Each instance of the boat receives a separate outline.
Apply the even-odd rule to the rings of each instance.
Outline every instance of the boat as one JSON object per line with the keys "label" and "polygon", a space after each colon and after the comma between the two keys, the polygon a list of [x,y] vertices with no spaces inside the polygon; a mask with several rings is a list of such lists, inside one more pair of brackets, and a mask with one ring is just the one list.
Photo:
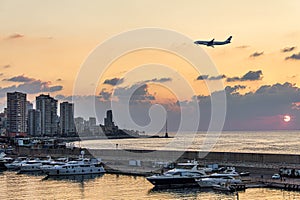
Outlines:
{"label": "boat", "polygon": [[210,188],[214,186],[214,185],[227,183],[230,184],[241,184],[242,182],[242,180],[238,178],[233,177],[228,175],[224,175],[216,174],[217,175],[212,175],[206,178],[202,178],[198,179],[195,180],[201,188]]}
{"label": "boat", "polygon": [[13,162],[13,158],[8,157],[4,157],[7,155],[3,152],[1,152],[0,155],[0,168],[1,170],[6,169],[6,168],[5,164]]}
{"label": "boat", "polygon": [[213,185],[213,189],[216,190],[224,192],[235,192],[236,190],[232,185],[225,183],[221,183],[223,184],[219,184]]}
{"label": "boat", "polygon": [[220,177],[224,176],[224,175],[233,177],[238,178],[240,178],[240,175],[237,171],[236,173],[235,167],[227,167],[224,171],[216,173],[211,174],[211,175],[216,176],[220,176]]}
{"label": "boat", "polygon": [[44,173],[45,173],[49,176],[54,176],[77,175],[94,174],[98,174],[105,173],[105,169],[103,168],[102,163],[96,162],[91,162],[91,161],[87,159],[82,159],[84,160],[70,161],[62,165],[55,165],[55,166],[43,169]]}
{"label": "boat", "polygon": [[26,161],[27,162],[21,164],[20,168],[19,173],[24,173],[29,172],[42,171],[41,166],[46,165],[47,165],[52,162],[53,162],[53,160],[50,156],[46,157],[49,159],[45,160],[41,160],[38,158],[32,160]]}
{"label": "boat", "polygon": [[20,170],[21,165],[26,163],[28,160],[28,158],[26,157],[20,157],[16,158],[13,162],[9,163],[5,163],[5,167],[9,170]]}
{"label": "boat", "polygon": [[178,163],[176,167],[173,169],[166,172],[162,174],[158,174],[147,177],[146,179],[156,187],[167,187],[165,188],[174,187],[186,187],[197,186],[197,182],[194,180],[200,178],[207,177],[207,174],[202,170],[198,170],[198,165],[199,165],[197,161],[191,161],[193,162],[182,163]]}

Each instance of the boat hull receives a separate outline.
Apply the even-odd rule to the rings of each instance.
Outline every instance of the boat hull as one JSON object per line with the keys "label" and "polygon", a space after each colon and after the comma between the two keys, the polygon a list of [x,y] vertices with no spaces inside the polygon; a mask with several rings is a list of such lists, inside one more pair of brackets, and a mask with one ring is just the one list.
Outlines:
{"label": "boat hull", "polygon": [[152,183],[155,187],[194,187],[198,185],[194,177],[179,177],[161,178],[156,178],[148,177],[147,180]]}
{"label": "boat hull", "polygon": [[75,175],[79,175],[94,174],[98,174],[105,173],[105,171],[103,167],[94,167],[96,168],[82,169],[51,169],[45,170],[45,173],[49,176],[58,176]]}

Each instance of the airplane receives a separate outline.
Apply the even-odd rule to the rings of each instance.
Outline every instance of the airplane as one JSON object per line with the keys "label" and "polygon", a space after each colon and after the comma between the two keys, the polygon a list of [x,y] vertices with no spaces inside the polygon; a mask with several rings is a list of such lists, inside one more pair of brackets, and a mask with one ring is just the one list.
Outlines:
{"label": "airplane", "polygon": [[201,41],[200,40],[198,41],[193,42],[198,45],[204,45],[209,46],[214,48],[214,45],[224,45],[230,43],[231,43],[232,36],[230,36],[227,40],[223,41],[214,41],[214,39],[213,39],[210,41]]}

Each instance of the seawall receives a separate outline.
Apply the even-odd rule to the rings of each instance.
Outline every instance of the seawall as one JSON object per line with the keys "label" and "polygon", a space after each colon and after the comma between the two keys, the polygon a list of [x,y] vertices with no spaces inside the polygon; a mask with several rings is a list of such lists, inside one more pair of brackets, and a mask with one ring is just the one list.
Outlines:
{"label": "seawall", "polygon": [[40,156],[45,156],[49,155],[57,157],[63,156],[76,157],[80,154],[81,150],[85,150],[85,155],[88,157],[94,157],[101,158],[104,160],[116,161],[117,160],[138,160],[146,162],[148,161],[153,162],[165,161],[166,162],[183,161],[196,159],[203,163],[207,164],[212,163],[226,164],[231,163],[236,165],[240,165],[247,164],[247,166],[251,165],[278,166],[291,166],[296,165],[300,163],[300,155],[296,154],[277,154],[255,153],[245,153],[223,152],[209,152],[183,151],[173,151],[161,150],[157,151],[141,150],[132,150],[110,149],[82,149],[78,148],[70,149],[31,149],[23,147],[16,148],[17,155]]}

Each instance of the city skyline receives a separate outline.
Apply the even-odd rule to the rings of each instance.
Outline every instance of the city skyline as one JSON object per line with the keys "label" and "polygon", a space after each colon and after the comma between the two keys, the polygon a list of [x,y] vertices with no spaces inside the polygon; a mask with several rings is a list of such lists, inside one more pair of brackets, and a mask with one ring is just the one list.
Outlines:
{"label": "city skyline", "polygon": [[[1,9],[0,20],[3,25],[0,34],[0,49],[3,53],[0,57],[0,111],[5,107],[5,94],[16,90],[28,93],[28,97],[32,102],[35,96],[46,92],[60,101],[79,101],[75,116],[104,118],[105,110],[111,109],[110,101],[118,101],[120,92],[127,91],[138,86],[134,98],[132,115],[137,125],[144,126],[149,123],[148,110],[152,105],[160,104],[164,106],[168,114],[170,130],[176,130],[180,120],[177,102],[187,105],[181,109],[193,109],[189,104],[197,99],[201,101],[200,110],[202,118],[200,124],[201,129],[206,130],[209,122],[209,99],[214,91],[209,91],[206,85],[221,82],[227,96],[227,109],[224,130],[241,130],[300,129],[300,77],[298,71],[300,60],[300,45],[299,14],[298,9],[300,2],[296,0],[282,1],[253,1],[243,2],[232,0],[227,2],[209,1],[192,1],[185,3],[178,1],[147,1],[111,2],[93,1],[87,4],[82,1],[66,1],[42,3],[34,0],[23,2],[1,0],[0,5]],[[147,27],[154,27],[175,31],[188,37],[192,40],[225,40],[229,35],[233,36],[231,44],[215,48],[201,47],[215,65],[218,75],[204,72],[200,74],[193,70],[191,64],[181,58],[170,53],[149,49],[130,52],[113,61],[108,69],[98,81],[90,84],[96,87],[95,93],[88,93],[83,89],[79,96],[72,96],[75,83],[82,65],[91,52],[99,45],[115,35],[132,30]],[[172,86],[181,87],[176,74],[182,75],[195,91],[193,96],[189,95],[183,87],[176,95],[167,88]],[[149,68],[158,68],[160,73],[154,71],[134,73],[135,68],[149,63]],[[173,69],[176,73],[166,75],[155,62]],[[96,98],[97,112],[85,105],[91,100]],[[191,44],[179,44],[175,42],[170,47],[174,49],[183,49]],[[124,45],[120,43],[107,53],[108,58],[115,49]],[[132,71],[130,78],[125,75]],[[286,116],[290,117],[290,121],[285,121]]]}

